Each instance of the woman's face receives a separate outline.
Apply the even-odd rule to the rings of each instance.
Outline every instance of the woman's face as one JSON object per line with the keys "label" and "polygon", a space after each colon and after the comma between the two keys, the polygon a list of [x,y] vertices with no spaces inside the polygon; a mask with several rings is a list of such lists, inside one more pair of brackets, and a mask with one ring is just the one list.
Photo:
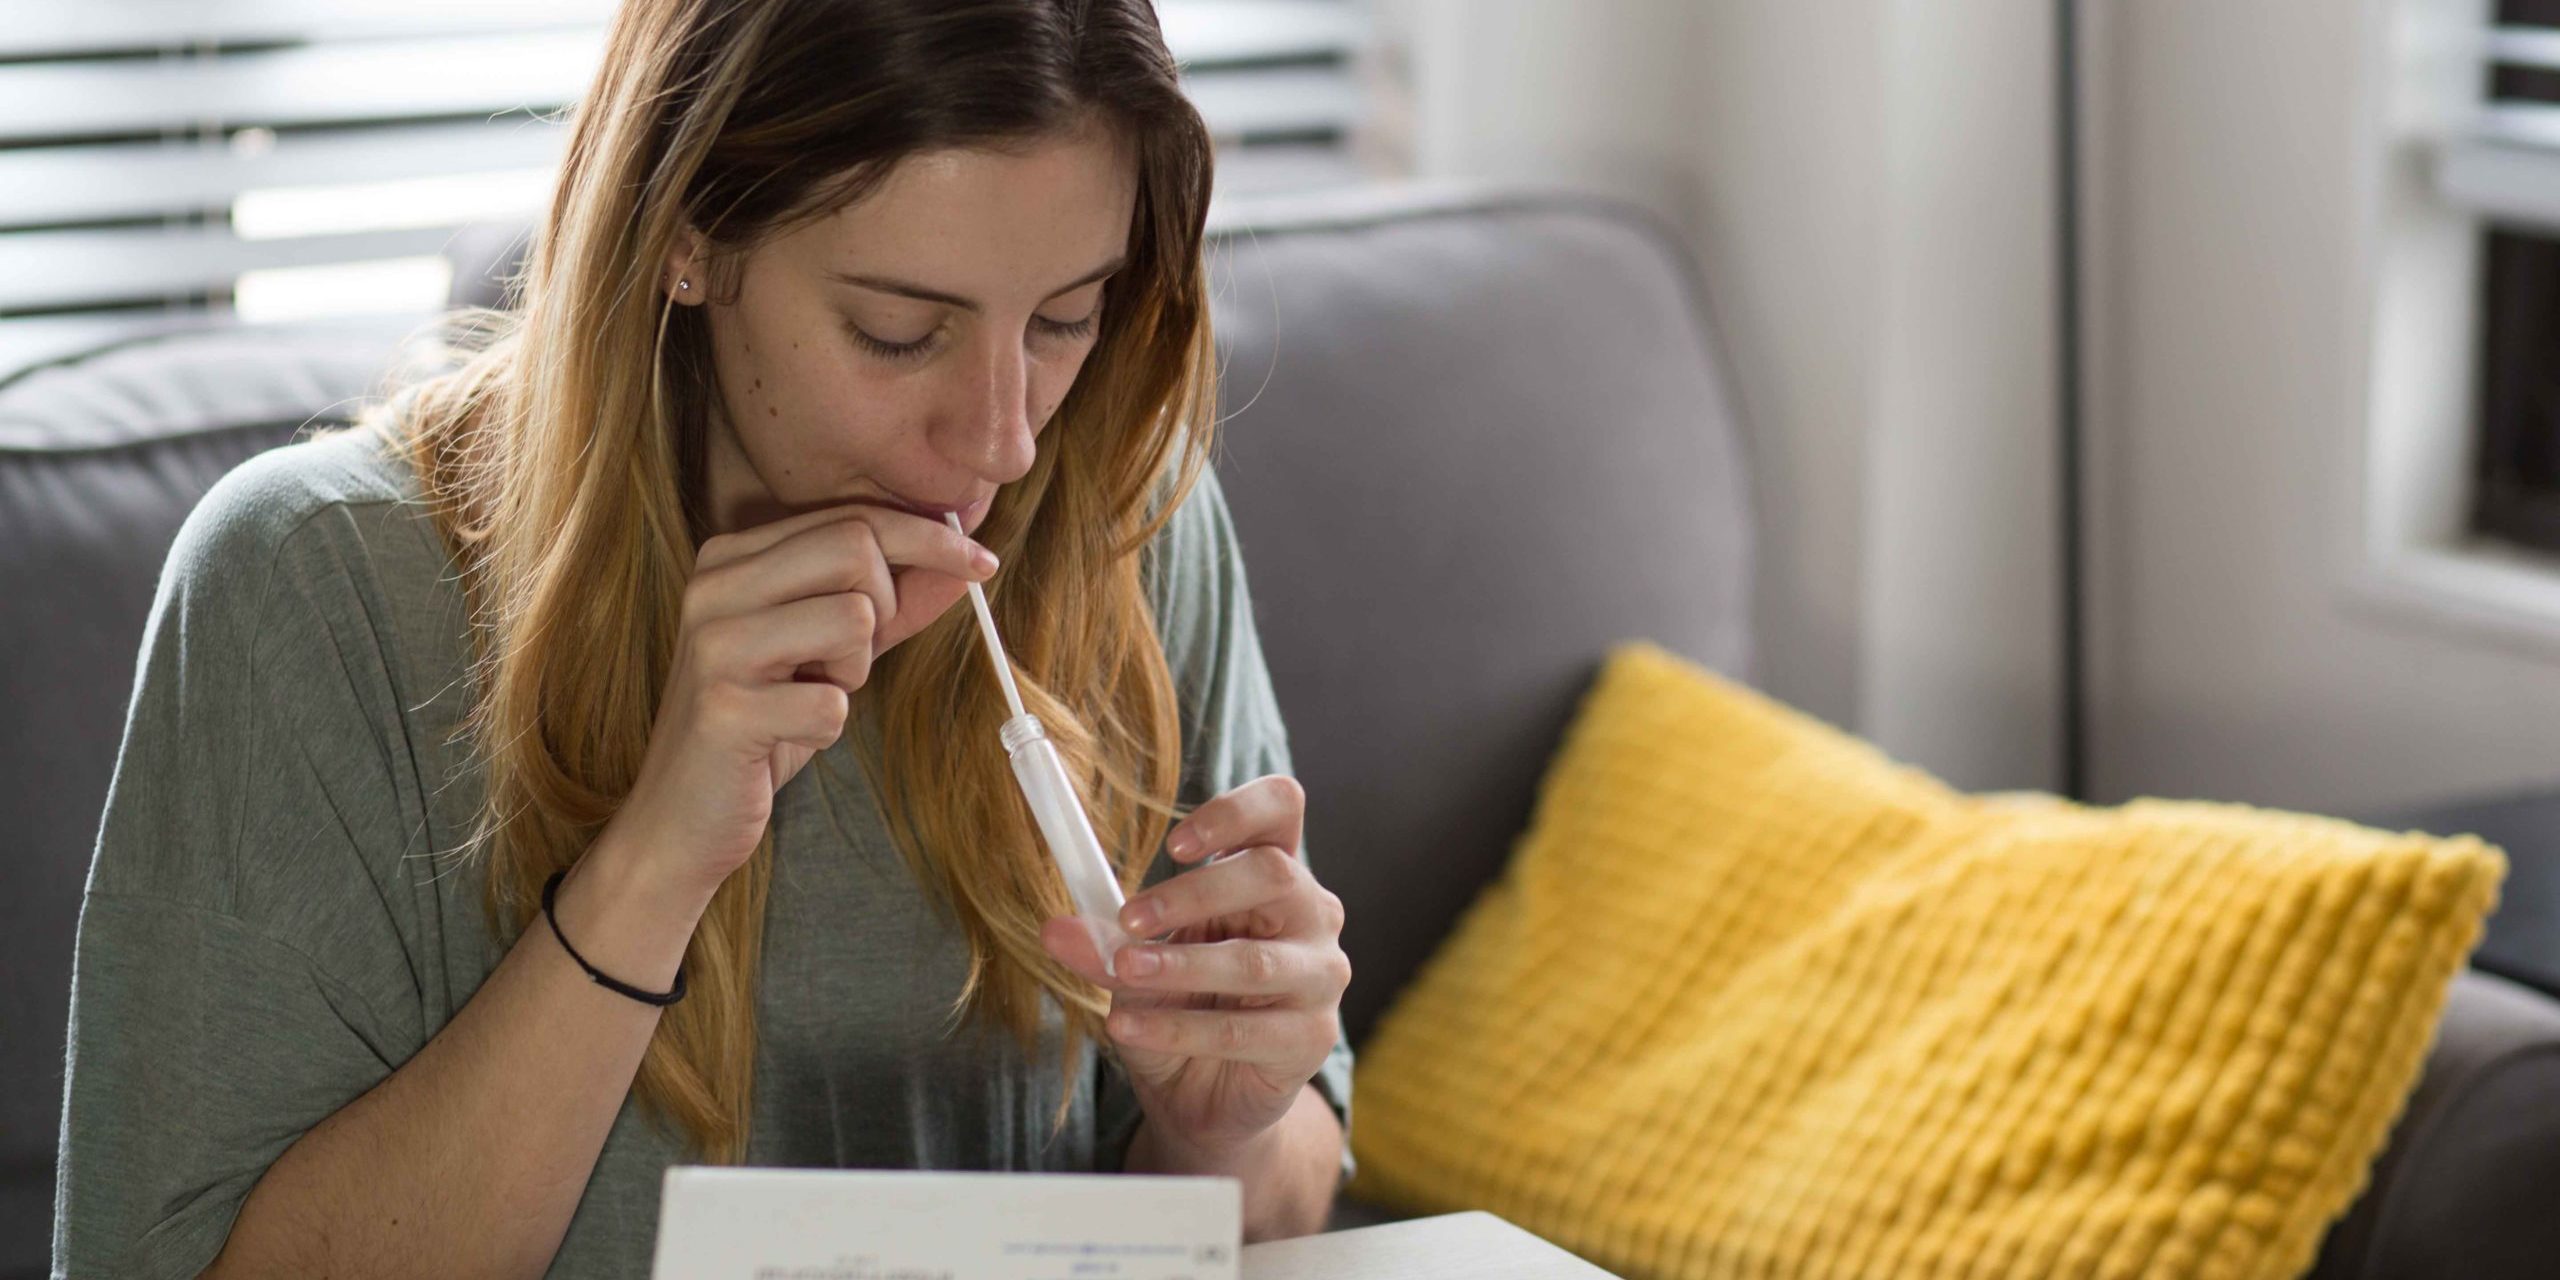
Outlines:
{"label": "woman's face", "polygon": [[1034,438],[1065,396],[1094,343],[1105,280],[1126,254],[1137,184],[1135,161],[1105,126],[1091,125],[1003,150],[940,150],[905,157],[862,201],[755,245],[740,262],[732,296],[710,302],[698,244],[681,246],[661,285],[677,303],[706,306],[719,386],[707,445],[708,489],[714,532],[734,531],[817,507],[864,499],[937,517],[952,508],[974,533],[997,487],[1023,477],[1035,462]]}

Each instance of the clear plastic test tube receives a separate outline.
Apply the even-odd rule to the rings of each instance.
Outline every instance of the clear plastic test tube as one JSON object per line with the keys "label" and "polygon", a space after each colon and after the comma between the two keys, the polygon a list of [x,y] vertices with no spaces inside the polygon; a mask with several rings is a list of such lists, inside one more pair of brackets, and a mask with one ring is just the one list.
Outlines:
{"label": "clear plastic test tube", "polygon": [[[972,581],[966,585],[986,648],[998,674],[1011,716],[1000,728],[1000,739],[1011,761],[1012,770],[1080,918],[1084,921],[1106,973],[1116,977],[1115,953],[1131,941],[1117,921],[1126,898],[1052,741],[1035,715],[1024,710],[980,583]],[[947,513],[945,521],[955,532],[966,534],[956,513]]]}

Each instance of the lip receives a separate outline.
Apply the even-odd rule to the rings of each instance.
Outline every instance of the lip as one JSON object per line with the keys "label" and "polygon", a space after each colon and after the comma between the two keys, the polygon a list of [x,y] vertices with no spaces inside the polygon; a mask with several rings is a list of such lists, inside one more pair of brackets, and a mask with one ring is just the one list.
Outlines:
{"label": "lip", "polygon": [[887,493],[879,497],[879,501],[917,515],[938,521],[948,514],[957,512],[965,525],[978,517],[991,502],[992,494],[959,506],[917,502],[897,493]]}

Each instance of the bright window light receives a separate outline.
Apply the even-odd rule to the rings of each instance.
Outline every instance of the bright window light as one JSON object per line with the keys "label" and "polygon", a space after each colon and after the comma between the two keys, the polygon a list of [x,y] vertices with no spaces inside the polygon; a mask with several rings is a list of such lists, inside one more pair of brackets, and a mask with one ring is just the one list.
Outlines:
{"label": "bright window light", "polygon": [[531,218],[547,198],[556,170],[539,167],[489,172],[402,179],[370,183],[268,188],[243,191],[235,199],[231,213],[234,232],[243,239],[258,240],[352,232],[451,225],[477,221],[519,221]]}
{"label": "bright window light", "polygon": [[439,256],[422,256],[311,266],[254,270],[236,277],[233,306],[239,319],[249,322],[272,322],[344,315],[435,311],[445,304],[451,281],[451,263]]}

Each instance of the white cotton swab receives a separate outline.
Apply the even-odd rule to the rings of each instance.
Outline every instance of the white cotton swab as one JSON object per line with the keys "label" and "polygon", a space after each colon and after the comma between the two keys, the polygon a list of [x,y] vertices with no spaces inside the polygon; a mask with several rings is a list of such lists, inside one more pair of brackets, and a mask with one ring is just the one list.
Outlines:
{"label": "white cotton swab", "polygon": [[[1027,714],[1024,708],[982,589],[977,581],[970,581],[965,586],[972,602],[985,647],[994,666],[1010,711],[1017,718]],[[945,515],[946,524],[956,533],[967,535],[956,511]]]}

